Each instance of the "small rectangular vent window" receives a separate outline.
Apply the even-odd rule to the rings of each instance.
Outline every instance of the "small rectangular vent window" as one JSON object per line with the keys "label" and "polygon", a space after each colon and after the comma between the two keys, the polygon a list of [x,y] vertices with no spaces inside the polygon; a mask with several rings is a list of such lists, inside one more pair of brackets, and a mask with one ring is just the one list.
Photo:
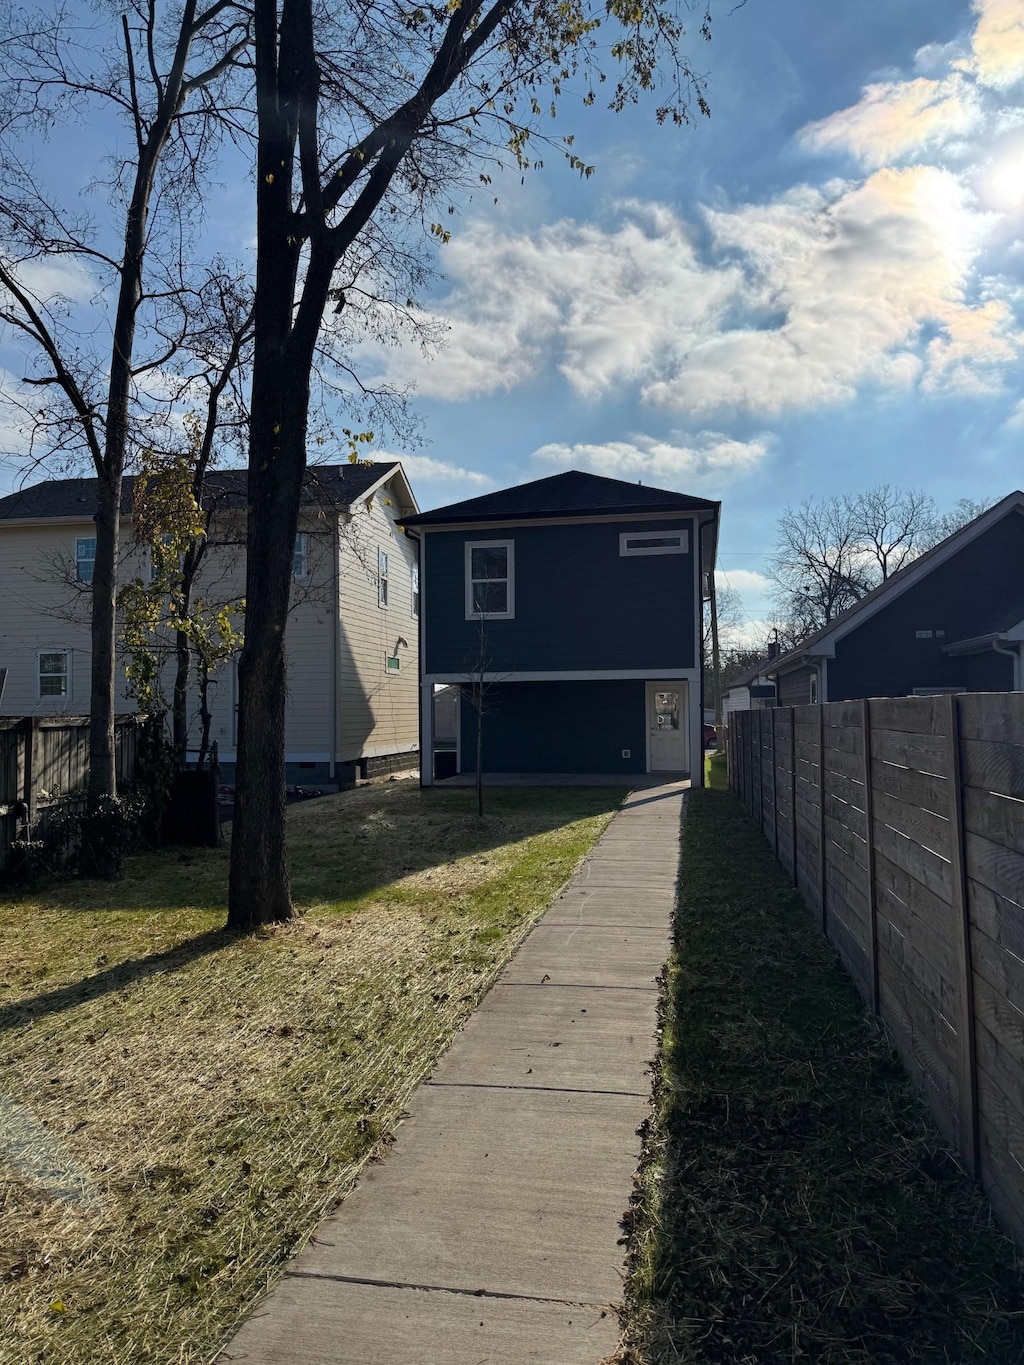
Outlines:
{"label": "small rectangular vent window", "polygon": [[392,672],[400,671],[401,664],[399,656],[387,656],[385,662],[387,671]]}
{"label": "small rectangular vent window", "polygon": [[621,533],[619,538],[620,556],[633,556],[683,554],[688,553],[688,532],[683,530],[668,532],[637,533],[627,532]]}

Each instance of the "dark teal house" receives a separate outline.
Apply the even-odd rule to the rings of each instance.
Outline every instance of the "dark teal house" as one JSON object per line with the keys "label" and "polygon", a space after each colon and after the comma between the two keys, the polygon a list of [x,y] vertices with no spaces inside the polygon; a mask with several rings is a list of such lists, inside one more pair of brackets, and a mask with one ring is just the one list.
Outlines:
{"label": "dark teal house", "polygon": [[434,782],[434,695],[439,686],[457,684],[461,698],[456,761],[458,771],[475,771],[476,703],[482,699],[484,716],[483,768],[487,773],[623,775],[654,772],[702,774],[701,652],[703,600],[714,570],[720,503],[627,482],[571,471],[409,517],[400,524],[420,542],[421,781]]}
{"label": "dark teal house", "polygon": [[765,670],[777,683],[779,705],[786,706],[874,697],[893,697],[951,692],[1024,690],[1024,493],[1017,490],[905,567]]}

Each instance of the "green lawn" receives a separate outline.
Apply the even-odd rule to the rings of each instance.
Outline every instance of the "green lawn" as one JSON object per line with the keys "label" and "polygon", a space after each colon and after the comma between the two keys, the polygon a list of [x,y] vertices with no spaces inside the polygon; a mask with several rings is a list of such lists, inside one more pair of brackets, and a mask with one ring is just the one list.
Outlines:
{"label": "green lawn", "polygon": [[[904,1365],[1010,1365],[1024,1360],[1024,1282],[1012,1246],[996,1232],[985,1205],[942,1141],[878,1024],[869,1016],[808,911],[731,794],[715,789],[692,793],[684,835],[675,946],[667,978],[660,1074],[632,1238],[628,1327],[631,1365]],[[712,759],[713,787],[721,780],[723,764]]]}
{"label": "green lawn", "polygon": [[482,822],[472,814],[473,791],[426,791],[403,781],[296,806],[288,814],[294,897],[305,914],[294,925],[250,939],[223,934],[226,850],[171,850],[130,860],[120,884],[68,883],[0,900],[0,1159],[0,1360],[5,1365],[132,1365],[204,1361],[330,1207],[343,1195],[366,1156],[391,1133],[412,1091],[557,889],[570,876],[625,794],[619,790],[495,789]]}

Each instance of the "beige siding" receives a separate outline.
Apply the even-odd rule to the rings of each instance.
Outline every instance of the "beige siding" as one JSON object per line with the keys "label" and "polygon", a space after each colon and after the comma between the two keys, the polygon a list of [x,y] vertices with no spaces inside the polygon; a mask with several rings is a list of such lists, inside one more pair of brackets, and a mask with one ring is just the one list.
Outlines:
{"label": "beige siding", "polygon": [[[393,526],[400,509],[379,492],[338,526],[335,518],[319,513],[301,522],[306,541],[306,574],[295,582],[287,638],[288,678],[286,749],[289,761],[329,761],[333,741],[338,761],[411,750],[417,747],[418,622],[412,613],[412,567],[416,561],[415,545]],[[71,583],[76,539],[95,534],[91,520],[54,526],[0,525],[0,667],[8,668],[0,715],[88,713],[91,652],[88,625],[89,597]],[[244,596],[244,551],[237,546],[209,551],[195,592],[210,601],[221,602]],[[223,666],[211,683],[212,738],[218,741],[223,760],[234,761],[236,740],[236,677],[233,663]],[[67,698],[39,698],[38,654],[46,649],[70,652],[70,689]],[[380,548],[389,555],[389,601],[386,609],[378,606],[377,567]],[[198,698],[193,687],[189,743],[199,743]],[[388,673],[384,663],[400,636],[408,643],[398,649],[400,673]],[[129,549],[123,557],[125,579],[140,573],[139,557]],[[174,665],[167,639],[168,658],[163,673],[166,696],[170,696]],[[117,709],[130,712],[136,705],[121,686]],[[342,622],[338,620],[339,574],[340,569]]]}
{"label": "beige siding", "polygon": [[[401,511],[385,489],[374,494],[368,506],[360,506],[340,528],[340,592],[338,754],[340,760],[416,750],[418,744],[418,620],[413,614],[413,567],[417,562],[416,545],[393,524]],[[383,549],[388,555],[388,606],[378,604],[378,554]],[[385,659],[397,652],[401,667],[397,673],[386,670]]]}

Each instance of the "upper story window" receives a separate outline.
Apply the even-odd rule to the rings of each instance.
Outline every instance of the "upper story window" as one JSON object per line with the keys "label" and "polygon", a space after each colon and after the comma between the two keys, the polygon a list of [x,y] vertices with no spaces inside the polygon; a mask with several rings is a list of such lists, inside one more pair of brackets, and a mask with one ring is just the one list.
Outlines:
{"label": "upper story window", "polygon": [[412,585],[412,615],[419,618],[420,612],[420,577],[419,566],[414,564],[411,569]]}
{"label": "upper story window", "polygon": [[297,580],[306,578],[308,571],[308,555],[307,534],[299,532],[296,536],[293,557],[292,577]]}
{"label": "upper story window", "polygon": [[378,601],[381,608],[387,608],[389,597],[389,584],[388,577],[389,569],[387,552],[379,549],[378,556]]}
{"label": "upper story window", "polygon": [[622,532],[619,538],[620,556],[636,556],[682,554],[688,553],[688,530],[682,529],[672,531],[632,532]]}
{"label": "upper story window", "polygon": [[809,679],[809,700],[811,704],[817,704],[819,699],[818,684],[818,676],[816,672],[811,672]]}
{"label": "upper story window", "polygon": [[467,619],[514,619],[514,542],[510,540],[498,541],[468,542],[465,547],[466,561],[466,575],[465,598]]}
{"label": "upper story window", "polygon": [[77,538],[75,544],[76,571],[78,582],[89,584],[93,583],[96,549],[96,540],[94,536],[90,538]]}
{"label": "upper story window", "polygon": [[56,650],[40,651],[37,656],[38,666],[38,698],[64,698],[70,694],[70,651]]}

